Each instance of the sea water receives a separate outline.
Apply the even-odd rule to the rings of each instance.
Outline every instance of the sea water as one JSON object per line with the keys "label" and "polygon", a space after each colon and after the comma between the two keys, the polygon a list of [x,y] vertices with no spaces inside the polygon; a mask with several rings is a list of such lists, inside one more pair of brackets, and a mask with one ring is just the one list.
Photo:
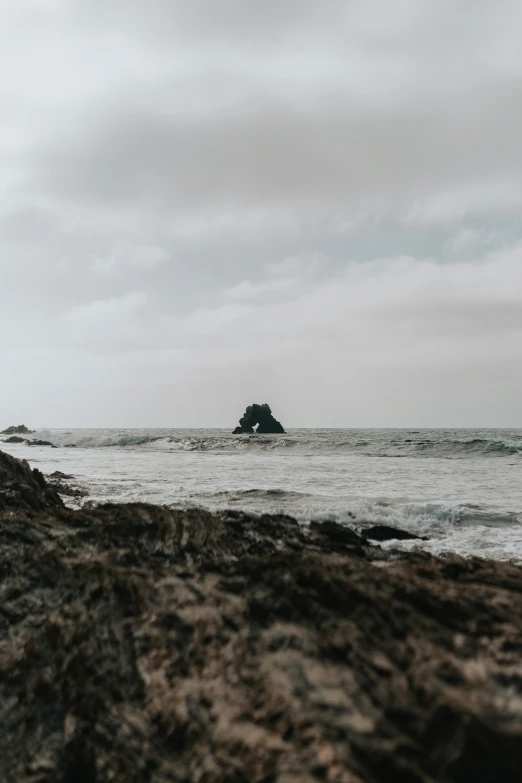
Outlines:
{"label": "sea water", "polygon": [[197,506],[209,509],[235,508],[254,514],[279,512],[289,514],[304,523],[314,520],[334,520],[358,529],[375,524],[391,525],[430,538],[427,542],[409,541],[398,544],[405,549],[419,546],[433,553],[453,552],[522,562],[522,430],[295,429],[284,435],[231,435],[229,430],[207,429],[118,430],[114,429],[41,429],[27,438],[49,440],[59,448],[0,443],[0,448],[31,463],[47,474],[57,470],[70,474],[90,492],[84,502],[147,502],[179,508]]}

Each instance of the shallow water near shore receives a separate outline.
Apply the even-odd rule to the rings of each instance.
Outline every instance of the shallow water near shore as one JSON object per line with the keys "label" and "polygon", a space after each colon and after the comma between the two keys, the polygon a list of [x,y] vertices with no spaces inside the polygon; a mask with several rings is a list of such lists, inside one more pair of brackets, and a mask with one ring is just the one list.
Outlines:
{"label": "shallow water near shore", "polygon": [[147,502],[177,507],[201,506],[210,509],[233,508],[255,513],[280,511],[303,521],[333,519],[356,529],[374,524],[388,524],[430,538],[425,542],[410,541],[388,544],[406,549],[420,546],[434,553],[453,551],[462,554],[522,561],[522,430],[352,430],[300,429],[276,436],[258,435],[232,436],[229,430],[207,429],[118,430],[114,429],[39,429],[27,438],[48,440],[61,448],[0,443],[0,449],[27,460],[47,474],[58,470],[75,476],[76,482],[89,490],[88,502]]}

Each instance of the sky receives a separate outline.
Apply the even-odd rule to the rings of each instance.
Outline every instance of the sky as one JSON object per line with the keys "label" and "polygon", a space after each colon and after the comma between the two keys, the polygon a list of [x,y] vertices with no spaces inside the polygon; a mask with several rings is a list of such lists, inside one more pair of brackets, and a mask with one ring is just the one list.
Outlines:
{"label": "sky", "polygon": [[234,427],[247,404],[267,401],[285,427],[521,427],[522,411],[522,3],[513,0],[142,0],[2,0],[0,14],[0,423],[52,427]]}

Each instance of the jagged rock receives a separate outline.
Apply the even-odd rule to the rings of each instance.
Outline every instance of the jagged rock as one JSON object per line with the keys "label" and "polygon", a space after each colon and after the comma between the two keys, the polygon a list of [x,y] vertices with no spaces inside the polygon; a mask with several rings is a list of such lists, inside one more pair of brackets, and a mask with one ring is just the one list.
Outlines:
{"label": "jagged rock", "polygon": [[20,425],[16,426],[11,426],[4,430],[0,432],[0,434],[10,435],[21,434],[31,434],[35,432],[35,431],[29,429],[24,425]]}
{"label": "jagged rock", "polygon": [[75,479],[75,476],[64,473],[60,471],[55,471],[47,476],[47,483],[57,491],[60,495],[74,498],[79,501],[79,499],[88,496],[88,490],[75,484],[64,483]]}
{"label": "jagged rock", "polygon": [[27,440],[19,436],[12,436],[2,441],[4,443],[11,444],[28,442]]}
{"label": "jagged rock", "polygon": [[[510,564],[448,556],[441,560],[424,553],[387,552],[367,544],[357,533],[330,522],[303,526],[283,515],[250,516],[232,511],[213,514],[200,509],[176,510],[143,504],[103,506],[76,512],[52,502],[36,515],[21,507],[0,511],[0,780],[10,783],[108,783],[114,781],[141,783],[312,783],[319,780],[342,783],[518,783],[522,766],[522,569]],[[0,454],[0,499],[6,482],[23,480],[38,503],[44,488],[25,464]]]}
{"label": "jagged rock", "polygon": [[429,540],[425,537],[422,537],[395,527],[384,525],[374,525],[370,527],[360,530],[361,536],[366,539],[381,542],[391,540]]}
{"label": "jagged rock", "polygon": [[55,490],[48,486],[41,472],[36,469],[31,470],[28,463],[24,460],[18,460],[0,450],[0,512],[7,509],[38,510],[63,506],[63,503]]}
{"label": "jagged rock", "polygon": [[262,434],[284,434],[285,431],[281,423],[274,418],[269,405],[265,404],[254,404],[247,407],[243,416],[239,422],[239,426],[234,429],[233,434],[244,434],[253,433],[257,425],[255,432]]}

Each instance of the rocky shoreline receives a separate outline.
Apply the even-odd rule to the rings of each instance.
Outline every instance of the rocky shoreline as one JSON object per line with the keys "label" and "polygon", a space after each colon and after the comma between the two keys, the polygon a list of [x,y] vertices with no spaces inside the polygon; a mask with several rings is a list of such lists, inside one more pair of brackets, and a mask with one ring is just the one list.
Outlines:
{"label": "rocky shoreline", "polygon": [[10,783],[105,783],[109,781],[231,783],[301,783],[313,780],[352,783],[510,783],[520,780],[522,766],[522,568],[505,563],[449,556],[437,560],[424,552],[387,552],[335,523],[299,525],[289,517],[269,515],[254,518],[239,512],[181,511],[143,504],[107,505],[74,511],[65,506],[56,489],[26,463],[0,452],[0,780]]}

